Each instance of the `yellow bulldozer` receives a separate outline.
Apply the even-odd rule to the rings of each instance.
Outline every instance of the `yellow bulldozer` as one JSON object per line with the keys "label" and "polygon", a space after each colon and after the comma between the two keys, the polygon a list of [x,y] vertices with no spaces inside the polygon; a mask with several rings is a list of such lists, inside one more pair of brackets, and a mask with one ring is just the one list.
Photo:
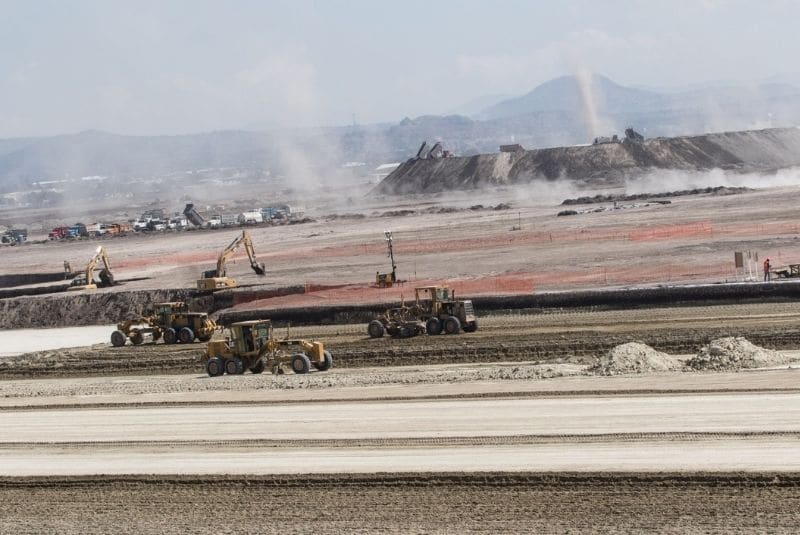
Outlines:
{"label": "yellow bulldozer", "polygon": [[226,276],[226,266],[227,260],[233,256],[240,246],[244,245],[246,251],[249,259],[251,267],[258,276],[265,276],[265,264],[257,262],[251,237],[247,230],[243,230],[242,234],[236,238],[222,251],[217,260],[216,269],[204,271],[201,279],[197,280],[197,289],[203,291],[210,291],[228,288],[233,288],[237,286],[236,280]]}
{"label": "yellow bulldozer", "polygon": [[206,354],[206,370],[209,376],[213,377],[225,374],[234,375],[243,374],[246,369],[257,375],[269,367],[275,373],[282,373],[282,365],[288,363],[295,374],[304,374],[309,372],[312,366],[321,372],[331,368],[333,363],[331,353],[325,349],[322,342],[299,339],[279,339],[275,337],[271,320],[252,320],[230,324],[230,337],[225,340],[215,340],[208,343]]}
{"label": "yellow bulldozer", "polygon": [[[73,279],[71,284],[67,289],[71,291],[75,291],[87,289],[95,289],[99,287],[104,287],[113,286],[115,282],[106,251],[103,246],[98,246],[93,256],[86,265],[84,272],[79,274]],[[97,265],[102,262],[103,267],[98,270]]]}
{"label": "yellow bulldozer", "polygon": [[189,312],[186,303],[182,302],[155,303],[147,315],[138,315],[131,319],[118,323],[117,328],[111,335],[111,342],[114,347],[122,347],[129,338],[133,345],[140,345],[145,339],[145,335],[150,335],[154,343],[163,337],[166,344],[183,343],[193,343],[196,339],[202,342],[210,341],[218,325],[205,313]]}

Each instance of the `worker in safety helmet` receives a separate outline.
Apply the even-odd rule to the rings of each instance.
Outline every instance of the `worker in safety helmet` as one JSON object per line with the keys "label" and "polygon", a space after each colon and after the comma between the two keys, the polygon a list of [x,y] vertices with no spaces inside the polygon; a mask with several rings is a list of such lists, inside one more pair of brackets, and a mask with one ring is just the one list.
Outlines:
{"label": "worker in safety helmet", "polygon": [[769,281],[770,279],[770,266],[771,268],[770,259],[768,258],[764,261],[763,265],[764,275],[764,281]]}

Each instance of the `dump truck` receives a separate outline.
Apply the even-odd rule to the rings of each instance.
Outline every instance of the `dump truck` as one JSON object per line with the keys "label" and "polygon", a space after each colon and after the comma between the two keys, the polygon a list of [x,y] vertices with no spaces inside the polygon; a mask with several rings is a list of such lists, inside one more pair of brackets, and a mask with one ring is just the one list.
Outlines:
{"label": "dump truck", "polygon": [[70,227],[60,226],[61,227],[56,227],[51,230],[48,234],[48,239],[53,240],[57,240],[64,239],[70,236]]}
{"label": "dump truck", "polygon": [[369,336],[373,338],[380,338],[386,333],[394,337],[405,337],[414,336],[419,333],[420,328],[429,335],[448,334],[457,334],[462,331],[467,332],[473,332],[477,330],[478,323],[471,300],[456,300],[454,292],[447,286],[427,286],[415,288],[415,304],[409,307],[404,306],[389,310],[384,314],[369,323],[367,329]]}
{"label": "dump truck", "polygon": [[257,375],[268,368],[274,373],[282,373],[282,365],[288,363],[295,374],[304,374],[309,372],[312,366],[319,371],[327,371],[333,364],[331,353],[325,349],[322,342],[300,339],[276,339],[271,321],[265,319],[232,323],[229,327],[230,335],[226,340],[215,340],[208,343],[206,351],[206,370],[209,376],[213,377],[225,374],[239,375],[248,370]]}
{"label": "dump truck", "polygon": [[236,287],[237,283],[235,279],[230,278],[226,276],[226,264],[228,259],[233,256],[236,251],[240,246],[244,245],[246,251],[250,262],[250,266],[257,275],[261,276],[265,276],[265,264],[257,262],[253,245],[252,240],[248,231],[244,230],[241,235],[234,239],[222,252],[218,257],[216,269],[204,271],[202,274],[202,278],[197,280],[197,286],[198,290],[205,291]]}
{"label": "dump truck", "polygon": [[189,222],[198,227],[202,227],[206,226],[206,222],[204,219],[196,210],[193,203],[186,203],[183,213]]}
{"label": "dump truck", "polygon": [[131,319],[126,320],[117,324],[117,328],[111,335],[111,342],[114,347],[124,346],[128,338],[134,346],[141,344],[144,340],[146,335],[150,335],[155,343],[163,336],[164,342],[168,344],[181,343],[191,343],[195,341],[208,342],[217,328],[216,323],[205,313],[189,312],[186,303],[178,301],[158,303],[154,304],[147,315],[138,315]]}

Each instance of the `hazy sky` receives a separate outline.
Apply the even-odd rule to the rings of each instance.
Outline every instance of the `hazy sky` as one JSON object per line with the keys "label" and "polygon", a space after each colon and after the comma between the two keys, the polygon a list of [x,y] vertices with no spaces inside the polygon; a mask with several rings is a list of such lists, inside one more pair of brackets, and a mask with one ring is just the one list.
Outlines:
{"label": "hazy sky", "polygon": [[613,0],[569,1],[453,0],[229,1],[0,0],[0,137],[60,134],[95,128],[123,134],[174,134],[213,130],[291,125],[333,125],[353,122],[397,121],[406,116],[447,112],[485,94],[522,94],[549,78],[586,69],[604,74],[621,83],[648,86],[677,86],[717,80],[753,80],[799,72],[797,54],[800,49],[800,0]]}

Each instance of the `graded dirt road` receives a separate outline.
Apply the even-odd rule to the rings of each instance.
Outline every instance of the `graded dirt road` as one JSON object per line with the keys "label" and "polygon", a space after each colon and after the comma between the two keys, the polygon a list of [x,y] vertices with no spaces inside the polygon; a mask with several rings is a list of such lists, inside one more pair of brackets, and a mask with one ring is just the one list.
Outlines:
{"label": "graded dirt road", "polygon": [[621,471],[735,470],[792,472],[800,469],[797,448],[800,426],[800,393],[722,394],[558,397],[530,399],[500,399],[247,405],[0,411],[0,426],[5,430],[0,445],[1,474],[17,476],[123,474],[247,474],[421,471]]}

